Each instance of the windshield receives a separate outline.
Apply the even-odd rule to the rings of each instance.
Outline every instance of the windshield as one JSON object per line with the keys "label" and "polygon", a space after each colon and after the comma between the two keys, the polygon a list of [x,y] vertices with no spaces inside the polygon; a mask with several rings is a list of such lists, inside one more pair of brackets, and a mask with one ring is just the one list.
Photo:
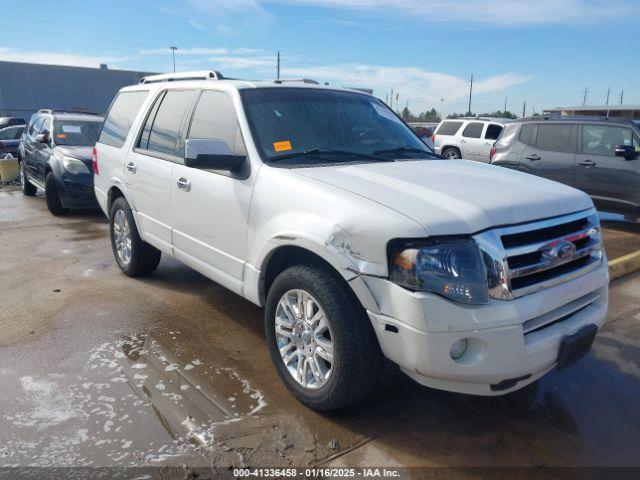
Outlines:
{"label": "windshield", "polygon": [[[351,152],[360,156],[349,156],[344,160],[365,161],[376,161],[376,156],[381,160],[392,158],[436,158],[424,143],[384,104],[374,97],[356,93],[315,89],[287,88],[265,88],[241,91],[244,107],[258,148],[264,159],[268,161],[283,157],[289,162],[305,161],[314,163],[335,162],[340,153]],[[298,156],[294,154],[312,151],[312,155]]]}
{"label": "windshield", "polygon": [[92,146],[96,143],[100,130],[102,124],[101,120],[70,120],[56,119],[54,123],[53,139],[56,145],[77,146]]}

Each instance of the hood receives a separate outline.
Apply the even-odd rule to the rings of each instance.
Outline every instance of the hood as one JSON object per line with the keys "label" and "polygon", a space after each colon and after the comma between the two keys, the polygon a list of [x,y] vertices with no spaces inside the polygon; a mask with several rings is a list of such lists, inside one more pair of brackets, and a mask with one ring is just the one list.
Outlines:
{"label": "hood", "polygon": [[82,160],[86,163],[92,161],[92,147],[88,146],[56,146],[55,150],[66,156],[72,157],[77,159]]}
{"label": "hood", "polygon": [[542,178],[505,168],[466,160],[421,160],[390,163],[376,163],[331,167],[300,168],[292,170],[297,174],[323,182],[354,193],[391,208],[417,221],[432,235],[472,234],[489,228],[543,219],[588,209],[593,206],[591,199],[584,193],[570,187]]}

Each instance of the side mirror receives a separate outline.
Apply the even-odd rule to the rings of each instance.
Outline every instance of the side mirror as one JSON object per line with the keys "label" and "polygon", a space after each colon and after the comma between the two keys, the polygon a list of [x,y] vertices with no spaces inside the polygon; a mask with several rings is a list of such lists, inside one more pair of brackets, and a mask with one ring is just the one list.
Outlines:
{"label": "side mirror", "polygon": [[217,170],[235,171],[241,168],[246,162],[246,156],[242,155],[234,155],[225,141],[218,139],[187,139],[185,143],[185,166],[195,168]]}
{"label": "side mirror", "polygon": [[614,147],[615,156],[622,157],[628,160],[632,160],[638,158],[638,153],[634,146],[623,145],[619,145]]}

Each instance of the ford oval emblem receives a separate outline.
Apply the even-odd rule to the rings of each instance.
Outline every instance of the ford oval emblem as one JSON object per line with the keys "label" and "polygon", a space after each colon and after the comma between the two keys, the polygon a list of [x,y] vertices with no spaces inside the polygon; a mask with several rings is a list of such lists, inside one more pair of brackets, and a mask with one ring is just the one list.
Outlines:
{"label": "ford oval emblem", "polygon": [[574,243],[567,241],[562,241],[548,248],[543,251],[543,257],[548,260],[557,261],[565,260],[573,257],[576,251],[576,247]]}

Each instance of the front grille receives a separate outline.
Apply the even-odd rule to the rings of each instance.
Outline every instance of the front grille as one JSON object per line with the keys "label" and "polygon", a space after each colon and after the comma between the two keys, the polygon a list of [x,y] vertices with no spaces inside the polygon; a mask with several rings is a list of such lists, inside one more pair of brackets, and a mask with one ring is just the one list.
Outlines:
{"label": "front grille", "polygon": [[595,211],[591,210],[585,212],[527,224],[501,228],[482,233],[475,237],[483,251],[488,272],[490,290],[492,298],[503,299],[511,299],[553,286],[588,272],[598,265],[602,257],[602,243],[599,223]]}

